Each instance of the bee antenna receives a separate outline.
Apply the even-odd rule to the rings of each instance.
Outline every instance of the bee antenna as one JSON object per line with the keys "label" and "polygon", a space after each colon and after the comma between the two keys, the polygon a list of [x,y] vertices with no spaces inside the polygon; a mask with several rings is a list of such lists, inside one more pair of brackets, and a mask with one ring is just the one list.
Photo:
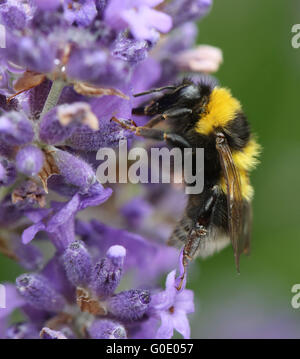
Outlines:
{"label": "bee antenna", "polygon": [[157,92],[160,92],[164,90],[175,90],[176,88],[176,86],[166,86],[164,87],[158,88],[149,90],[144,92],[138,93],[133,95],[134,97],[138,97],[146,95]]}

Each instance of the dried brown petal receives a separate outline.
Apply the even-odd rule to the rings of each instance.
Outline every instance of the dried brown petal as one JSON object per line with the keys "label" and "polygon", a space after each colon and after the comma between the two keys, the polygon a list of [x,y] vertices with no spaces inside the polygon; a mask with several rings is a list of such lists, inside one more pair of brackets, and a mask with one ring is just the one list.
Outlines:
{"label": "dried brown petal", "polygon": [[97,299],[93,298],[91,294],[85,289],[80,287],[77,287],[77,293],[76,291],[77,300],[77,304],[81,311],[83,312],[87,312],[94,315],[104,315],[108,314],[106,309]]}
{"label": "dried brown petal", "polygon": [[76,82],[74,85],[74,90],[78,93],[85,96],[95,97],[110,96],[117,96],[127,100],[129,100],[129,97],[122,92],[116,89],[110,88],[101,88],[82,82]]}
{"label": "dried brown petal", "polygon": [[46,78],[47,77],[43,74],[38,73],[30,71],[26,71],[16,82],[14,85],[14,90],[17,91],[16,93],[11,96],[7,98],[7,102],[9,102],[16,96],[37,86],[41,84]]}
{"label": "dried brown petal", "polygon": [[15,189],[14,190],[12,194],[12,203],[15,204],[26,200],[28,199],[33,201],[31,202],[37,203],[41,208],[45,207],[46,203],[45,193],[44,192],[40,186],[35,182],[31,180],[26,182],[21,186]]}
{"label": "dried brown petal", "polygon": [[58,167],[57,167],[51,151],[44,151],[45,155],[45,157],[44,164],[42,169],[38,175],[42,183],[44,189],[47,194],[48,192],[47,181],[49,177],[50,177],[55,174],[60,174]]}
{"label": "dried brown petal", "polygon": [[90,105],[86,103],[81,102],[69,105],[63,105],[59,107],[57,111],[58,119],[62,126],[66,126],[73,122],[81,123],[88,126],[95,131],[99,130],[99,122],[96,116],[92,111]]}

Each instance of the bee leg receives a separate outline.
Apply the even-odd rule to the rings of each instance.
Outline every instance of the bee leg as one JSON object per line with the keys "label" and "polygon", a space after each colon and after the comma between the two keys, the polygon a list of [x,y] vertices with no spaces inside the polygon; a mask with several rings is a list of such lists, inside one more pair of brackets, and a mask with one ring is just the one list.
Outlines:
{"label": "bee leg", "polygon": [[181,289],[187,272],[187,268],[190,261],[192,261],[198,249],[200,243],[202,239],[206,236],[208,232],[205,227],[197,223],[193,229],[190,232],[188,236],[187,241],[184,247],[183,252],[182,264],[184,269],[182,275],[181,275],[179,284],[177,288],[177,291]]}
{"label": "bee leg", "polygon": [[113,121],[117,123],[122,126],[122,127],[135,133],[135,135],[143,137],[160,141],[164,141],[169,144],[173,145],[177,145],[185,147],[190,147],[189,143],[181,136],[173,133],[167,133],[162,130],[158,129],[149,128],[144,126],[136,126],[134,122],[131,119],[131,125],[121,121],[115,117],[112,117],[111,121]]}
{"label": "bee leg", "polygon": [[144,127],[148,128],[152,128],[164,120],[164,117],[163,116],[159,114],[160,115],[155,116],[144,125]]}

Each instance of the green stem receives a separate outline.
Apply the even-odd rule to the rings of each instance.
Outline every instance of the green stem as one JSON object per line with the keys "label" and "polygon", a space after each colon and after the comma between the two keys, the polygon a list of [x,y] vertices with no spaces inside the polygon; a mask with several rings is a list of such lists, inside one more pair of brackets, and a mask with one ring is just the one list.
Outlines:
{"label": "green stem", "polygon": [[40,116],[40,119],[42,119],[44,115],[54,107],[57,105],[58,101],[63,89],[64,88],[66,84],[63,80],[59,79],[53,81],[52,84],[51,88],[43,108],[42,112]]}

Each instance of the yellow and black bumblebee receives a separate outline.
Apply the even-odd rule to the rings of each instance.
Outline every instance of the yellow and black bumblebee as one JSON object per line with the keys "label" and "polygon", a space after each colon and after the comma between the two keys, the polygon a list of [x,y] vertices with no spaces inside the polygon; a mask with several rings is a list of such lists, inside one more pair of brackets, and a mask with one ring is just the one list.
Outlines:
{"label": "yellow and black bumblebee", "polygon": [[[249,173],[256,165],[260,147],[251,134],[249,124],[242,110],[240,102],[234,98],[228,89],[220,87],[210,77],[203,77],[198,83],[185,79],[180,84],[151,90],[134,96],[141,96],[156,92],[161,93],[158,97],[141,107],[133,109],[133,114],[151,116],[150,121],[144,127],[138,127],[133,123],[127,127],[137,135],[166,142],[173,147],[186,148],[204,148],[204,189],[201,194],[189,195],[188,203],[183,218],[176,226],[170,238],[169,243],[175,245],[184,245],[183,260],[185,268],[189,260],[198,255],[204,257],[222,249],[231,241],[234,252],[236,265],[239,272],[239,258],[241,254],[249,252],[251,224],[251,202],[253,194],[253,189],[249,181]],[[167,131],[155,127],[163,121],[167,127]]]}

